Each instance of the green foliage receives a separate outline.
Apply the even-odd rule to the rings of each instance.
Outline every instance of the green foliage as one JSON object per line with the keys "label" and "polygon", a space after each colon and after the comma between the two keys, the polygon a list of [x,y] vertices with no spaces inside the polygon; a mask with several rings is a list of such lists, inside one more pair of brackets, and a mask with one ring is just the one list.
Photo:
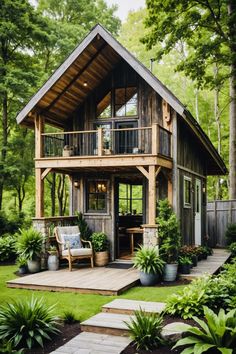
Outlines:
{"label": "green foliage", "polygon": [[86,221],[81,212],[78,212],[77,215],[77,222],[79,229],[81,233],[82,238],[85,240],[89,240],[91,239],[92,231],[89,227]]}
{"label": "green foliage", "polygon": [[69,310],[67,311],[65,311],[63,315],[63,319],[64,323],[68,324],[72,324],[76,322],[76,316],[74,312]]}
{"label": "green foliage", "polygon": [[180,256],[178,259],[178,264],[181,265],[191,265],[192,263],[192,261],[190,257],[186,256]]}
{"label": "green foliage", "polygon": [[179,316],[184,319],[191,318],[195,315],[201,316],[203,313],[203,307],[206,303],[207,299],[205,292],[209,282],[210,276],[206,276],[195,280],[188,286],[179,292],[168,297],[167,300],[166,312],[172,315]]}
{"label": "green foliage", "polygon": [[39,257],[42,250],[43,238],[42,234],[32,227],[28,229],[21,230],[17,243],[17,252],[23,255],[28,259],[31,260],[37,259]]}
{"label": "green foliage", "polygon": [[143,272],[148,274],[152,273],[153,274],[157,274],[157,273],[161,275],[163,273],[164,267],[165,262],[159,257],[157,248],[153,247],[154,248],[150,248],[143,246],[141,246],[137,251],[133,260],[134,266],[136,268]]}
{"label": "green foliage", "polygon": [[7,233],[11,233],[11,234],[15,233],[21,228],[25,221],[23,213],[17,214],[12,214],[10,218],[6,216],[6,214],[2,211],[0,211],[0,236]]}
{"label": "green foliage", "polygon": [[16,259],[16,238],[10,235],[7,234],[0,237],[0,262],[13,261]]}
{"label": "green foliage", "polygon": [[179,249],[180,249],[180,241],[181,237],[180,233],[179,222],[170,205],[167,199],[159,201],[158,207],[158,216],[156,220],[158,227],[159,244],[159,248],[160,256],[168,263],[172,263],[177,261]]}
{"label": "green foliage", "polygon": [[54,310],[55,306],[47,306],[45,303],[43,298],[39,299],[33,297],[28,301],[20,301],[6,304],[0,308],[0,339],[9,341],[12,344],[14,348],[25,347],[31,348],[37,345],[43,346],[44,339],[51,339],[50,335],[61,333],[58,328],[58,321],[54,314]]}
{"label": "green foliage", "polygon": [[236,224],[232,224],[228,225],[225,235],[226,239],[227,239],[227,243],[230,245],[231,243],[236,242]]}
{"label": "green foliage", "polygon": [[161,336],[161,332],[163,327],[163,320],[162,315],[154,313],[146,313],[140,309],[139,311],[135,311],[134,318],[132,318],[130,322],[126,322],[128,328],[130,332],[130,336],[135,343],[138,349],[142,349],[149,350],[156,348],[165,342],[163,341]]}
{"label": "green foliage", "polygon": [[16,260],[16,263],[18,267],[22,267],[27,266],[27,258],[23,255],[22,254],[18,256]]}
{"label": "green foliage", "polygon": [[107,235],[105,233],[101,232],[94,232],[91,237],[92,247],[93,245],[93,250],[96,252],[100,252],[107,251],[108,249],[108,244],[109,246]]}
{"label": "green foliage", "polygon": [[221,308],[227,309],[232,307],[235,302],[236,290],[236,280],[235,276],[236,270],[236,262],[235,258],[231,264],[226,264],[222,272],[216,276],[211,276],[207,275],[195,280],[181,291],[176,294],[170,296],[167,300],[167,312],[172,315],[178,315],[185,319],[193,317],[195,315],[201,316],[203,313],[203,306],[205,305],[214,310]]}
{"label": "green foliage", "polygon": [[228,248],[231,253],[231,254],[234,258],[236,255],[236,242],[232,242],[229,246]]}
{"label": "green foliage", "polygon": [[189,326],[187,330],[187,336],[184,338],[179,340],[173,348],[182,346],[186,346],[188,348],[184,350],[183,349],[182,354],[186,353],[187,354],[196,353],[201,354],[210,350],[214,350],[214,353],[231,354],[236,347],[236,336],[235,332],[236,324],[236,309],[232,310],[227,313],[221,308],[217,316],[211,309],[204,306],[204,314],[206,322],[196,317],[193,318],[198,325],[198,327],[194,327]]}

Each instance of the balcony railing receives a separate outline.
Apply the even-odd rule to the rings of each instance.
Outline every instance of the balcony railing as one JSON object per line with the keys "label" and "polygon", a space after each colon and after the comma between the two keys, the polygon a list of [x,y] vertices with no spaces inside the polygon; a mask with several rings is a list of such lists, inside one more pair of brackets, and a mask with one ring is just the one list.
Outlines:
{"label": "balcony railing", "polygon": [[171,157],[171,133],[167,130],[157,125],[153,125],[152,127],[130,128],[122,129],[111,129],[107,130],[100,128],[96,130],[86,131],[80,131],[57,133],[42,133],[43,143],[43,157],[59,157],[82,156],[97,156],[135,154],[142,154],[140,155],[150,154],[155,155],[160,154],[166,157]]}

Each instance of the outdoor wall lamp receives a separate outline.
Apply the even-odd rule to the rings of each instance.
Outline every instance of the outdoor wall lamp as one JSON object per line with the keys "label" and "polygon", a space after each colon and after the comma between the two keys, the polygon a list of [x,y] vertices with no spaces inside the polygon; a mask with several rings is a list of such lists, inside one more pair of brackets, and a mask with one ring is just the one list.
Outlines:
{"label": "outdoor wall lamp", "polygon": [[75,180],[74,183],[74,187],[76,188],[80,188],[80,182],[77,180]]}

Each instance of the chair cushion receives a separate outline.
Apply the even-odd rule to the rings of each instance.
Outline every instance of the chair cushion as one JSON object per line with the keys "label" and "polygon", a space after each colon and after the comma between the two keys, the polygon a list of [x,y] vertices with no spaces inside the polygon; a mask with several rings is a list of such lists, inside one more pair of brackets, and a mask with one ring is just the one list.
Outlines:
{"label": "chair cushion", "polygon": [[[70,252],[72,256],[91,256],[92,254],[92,249],[90,248],[79,248],[75,249],[71,249]],[[62,256],[68,256],[68,250],[63,250],[62,252]]]}
{"label": "chair cushion", "polygon": [[63,243],[64,243],[63,248],[63,250],[67,250],[68,248],[68,244],[69,242],[70,249],[77,249],[82,248],[82,245],[80,237],[80,233],[75,233],[77,234],[61,234],[61,238]]}

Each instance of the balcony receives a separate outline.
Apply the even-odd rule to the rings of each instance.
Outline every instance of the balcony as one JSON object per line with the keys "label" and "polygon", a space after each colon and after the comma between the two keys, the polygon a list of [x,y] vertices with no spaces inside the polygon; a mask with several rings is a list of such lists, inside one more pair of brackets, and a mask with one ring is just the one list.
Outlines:
{"label": "balcony", "polygon": [[62,161],[69,160],[69,163],[61,162],[60,166],[80,167],[85,166],[105,166],[114,164],[114,166],[118,165],[123,166],[130,165],[134,165],[138,163],[147,164],[158,164],[157,158],[167,161],[168,166],[164,166],[170,168],[171,156],[171,140],[172,136],[170,132],[157,124],[155,124],[150,127],[129,128],[121,129],[108,129],[98,128],[97,130],[48,133],[41,133],[42,151],[41,157],[36,160],[36,167],[49,168],[57,167],[59,164],[52,161]]}

